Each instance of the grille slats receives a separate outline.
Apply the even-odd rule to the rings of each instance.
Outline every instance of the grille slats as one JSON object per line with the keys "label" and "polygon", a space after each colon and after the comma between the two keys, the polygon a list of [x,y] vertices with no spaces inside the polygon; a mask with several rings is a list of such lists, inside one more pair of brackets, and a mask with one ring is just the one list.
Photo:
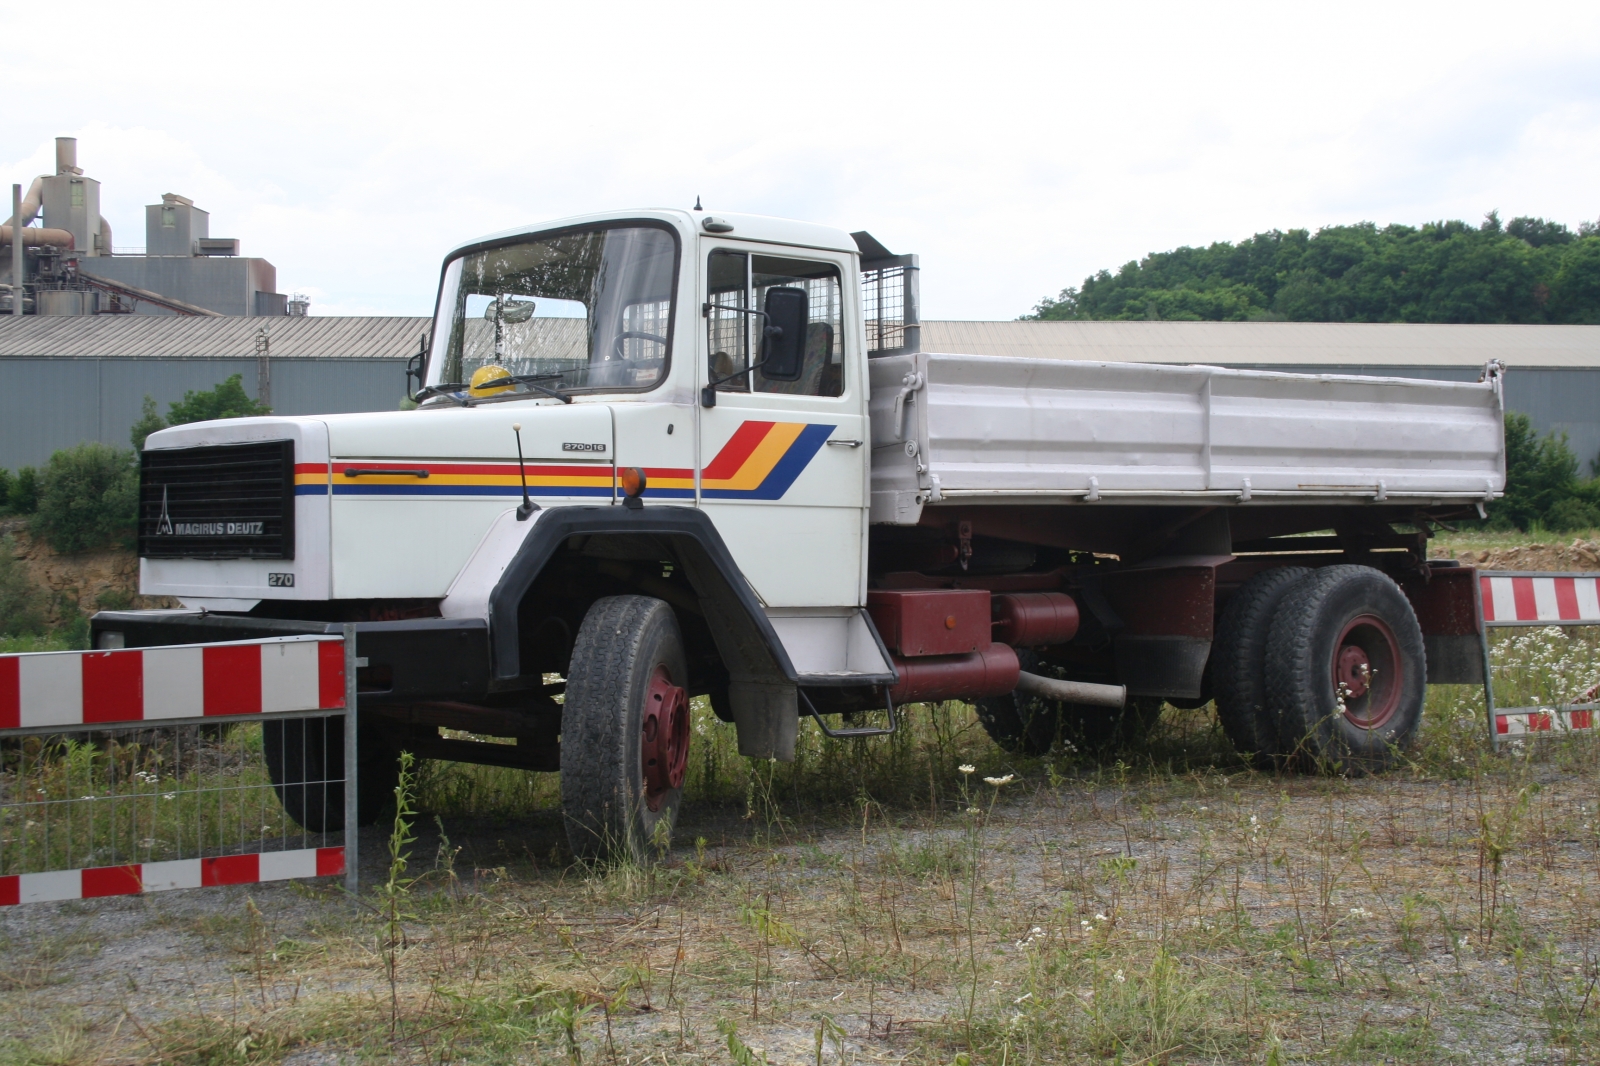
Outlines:
{"label": "grille slats", "polygon": [[140,555],[149,558],[249,559],[294,559],[294,444],[287,440],[226,445],[147,451],[141,457],[139,536]]}

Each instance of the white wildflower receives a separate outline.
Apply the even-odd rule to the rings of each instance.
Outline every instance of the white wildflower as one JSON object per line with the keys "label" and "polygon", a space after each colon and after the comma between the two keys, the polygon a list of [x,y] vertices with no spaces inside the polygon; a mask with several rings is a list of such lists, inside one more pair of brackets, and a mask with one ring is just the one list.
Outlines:
{"label": "white wildflower", "polygon": [[1015,780],[1015,774],[1007,774],[1002,777],[988,777],[984,778],[985,783],[997,788],[1009,784]]}
{"label": "white wildflower", "polygon": [[970,775],[975,772],[976,767],[971,764],[962,764],[958,766],[958,771],[964,775]]}
{"label": "white wildflower", "polygon": [[1114,973],[1114,979],[1119,983],[1125,983],[1126,979],[1123,970],[1119,969]]}
{"label": "white wildflower", "polygon": [[1107,916],[1102,913],[1095,913],[1094,919],[1097,921],[1103,922],[1108,920]]}
{"label": "white wildflower", "polygon": [[1360,906],[1349,909],[1349,913],[1350,917],[1362,920],[1368,919],[1372,917],[1372,912]]}

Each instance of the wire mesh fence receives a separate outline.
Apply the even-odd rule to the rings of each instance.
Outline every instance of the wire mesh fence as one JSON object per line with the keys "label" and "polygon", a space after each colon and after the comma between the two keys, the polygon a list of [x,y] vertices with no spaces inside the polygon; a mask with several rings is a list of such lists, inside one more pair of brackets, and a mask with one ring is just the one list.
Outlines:
{"label": "wire mesh fence", "polygon": [[[133,725],[86,733],[33,735],[0,740],[0,876],[242,854],[343,847],[342,812],[344,778],[341,751],[338,765],[329,765],[330,744],[293,746],[288,723],[249,723],[172,725],[157,729]],[[319,734],[343,730],[342,715],[297,719],[295,727]],[[290,771],[291,782],[274,787],[269,763]],[[307,816],[305,825],[288,815],[285,800]]]}
{"label": "wire mesh fence", "polygon": [[354,633],[342,639],[317,637],[96,652],[29,653],[0,657],[0,905],[345,873],[347,888],[354,890]]}

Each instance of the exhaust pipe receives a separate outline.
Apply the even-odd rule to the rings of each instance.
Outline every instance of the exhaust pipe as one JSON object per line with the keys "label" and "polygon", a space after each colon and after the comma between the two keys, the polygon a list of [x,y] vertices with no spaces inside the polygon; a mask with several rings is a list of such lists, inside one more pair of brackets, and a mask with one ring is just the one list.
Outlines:
{"label": "exhaust pipe", "polygon": [[1126,686],[1108,685],[1054,679],[1020,671],[1015,689],[1052,699],[1081,704],[1119,708],[1125,707],[1127,696]]}

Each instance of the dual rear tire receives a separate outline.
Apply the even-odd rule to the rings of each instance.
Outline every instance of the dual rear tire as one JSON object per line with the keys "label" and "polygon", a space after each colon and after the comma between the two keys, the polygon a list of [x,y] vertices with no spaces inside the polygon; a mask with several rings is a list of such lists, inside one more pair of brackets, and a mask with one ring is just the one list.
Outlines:
{"label": "dual rear tire", "polygon": [[1425,698],[1426,660],[1423,637],[1409,601],[1391,578],[1368,566],[1340,565],[1311,571],[1288,567],[1259,573],[1235,594],[1218,625],[1213,663],[1218,716],[1231,741],[1259,767],[1298,765],[1336,772],[1363,774],[1386,770],[1415,738]]}

